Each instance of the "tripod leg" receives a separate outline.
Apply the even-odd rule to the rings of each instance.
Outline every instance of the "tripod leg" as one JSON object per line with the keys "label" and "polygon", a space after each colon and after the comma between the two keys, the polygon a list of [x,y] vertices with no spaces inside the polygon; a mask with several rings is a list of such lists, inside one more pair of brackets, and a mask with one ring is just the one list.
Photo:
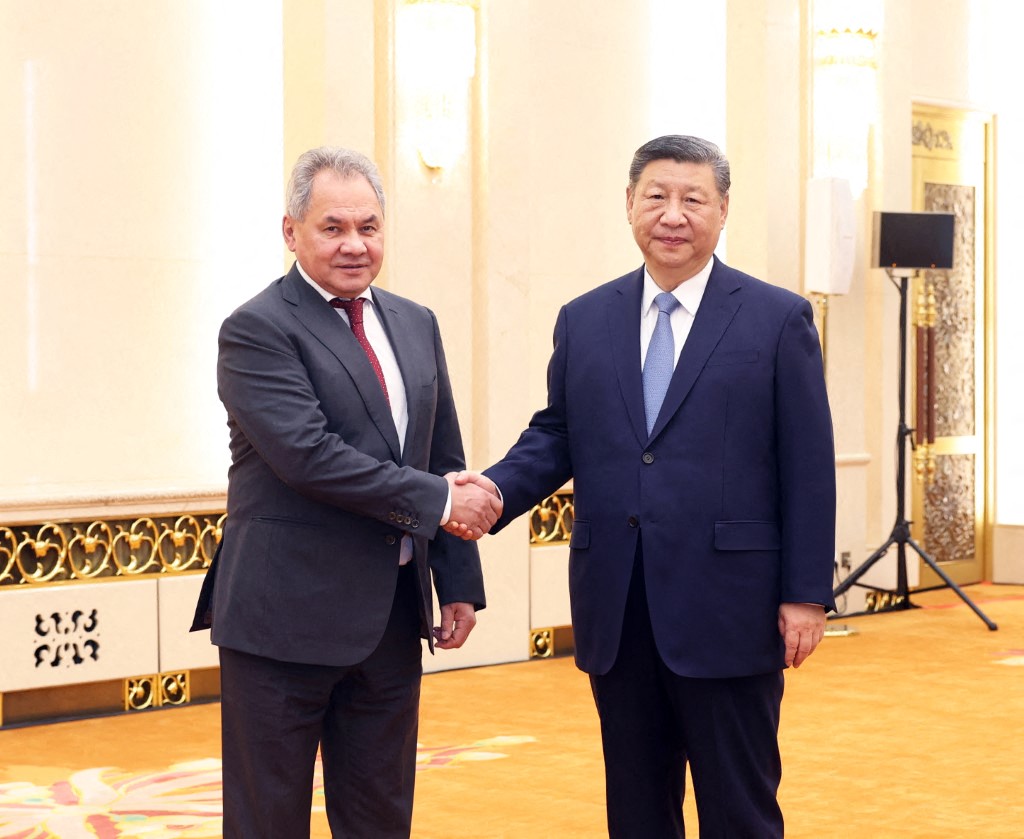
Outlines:
{"label": "tripod leg", "polygon": [[833,591],[833,598],[838,597],[852,587],[861,576],[873,565],[888,552],[888,550],[895,542],[895,538],[891,535],[888,540],[859,566],[848,575]]}
{"label": "tripod leg", "polygon": [[935,560],[928,554],[912,539],[906,540],[910,546],[931,569],[942,578],[945,582],[961,599],[986,625],[991,630],[997,630],[997,625],[989,619],[941,568]]}

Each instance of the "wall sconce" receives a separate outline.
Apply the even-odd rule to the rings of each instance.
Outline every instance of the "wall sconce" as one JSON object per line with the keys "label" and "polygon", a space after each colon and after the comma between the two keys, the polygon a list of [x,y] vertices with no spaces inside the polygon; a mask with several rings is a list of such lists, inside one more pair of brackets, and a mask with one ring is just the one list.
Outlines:
{"label": "wall sconce", "polygon": [[856,242],[856,228],[853,201],[849,183],[845,178],[824,177],[810,179],[807,184],[805,214],[804,290],[816,303],[823,360],[827,368],[827,325],[829,296],[848,294],[853,278]]}
{"label": "wall sconce", "polygon": [[433,170],[447,169],[454,165],[466,150],[469,129],[470,81],[475,73],[476,55],[476,17],[477,3],[473,0],[402,0],[398,13],[396,32],[398,79],[409,106],[407,127],[423,164]]}
{"label": "wall sconce", "polygon": [[868,128],[875,120],[877,109],[877,66],[876,43],[883,14],[881,0],[813,0],[814,53],[813,94],[814,177],[842,177],[850,182],[853,195],[857,198],[867,185],[868,171]]}

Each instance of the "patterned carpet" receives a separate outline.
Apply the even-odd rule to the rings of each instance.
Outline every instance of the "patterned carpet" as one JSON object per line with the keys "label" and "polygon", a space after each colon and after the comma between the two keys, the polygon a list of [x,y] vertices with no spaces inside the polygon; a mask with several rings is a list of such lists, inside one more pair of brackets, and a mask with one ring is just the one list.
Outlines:
{"label": "patterned carpet", "polygon": [[[930,839],[950,837],[1024,839],[1024,587],[981,585],[966,589],[972,598],[1000,627],[992,633],[948,590],[914,595],[918,610],[841,619],[853,633],[827,639],[804,667],[787,675],[781,736],[785,775],[780,793],[790,839]],[[429,839],[465,835],[480,839],[567,839],[605,836],[601,750],[588,680],[565,658],[427,675],[424,681],[414,838]],[[0,837],[7,839],[103,839],[219,836],[220,797],[218,705],[204,705],[0,731]],[[317,839],[329,837],[318,774],[310,834]],[[683,806],[691,836],[696,834],[696,815],[691,795]]]}
{"label": "patterned carpet", "polygon": [[[25,782],[0,783],[0,836],[10,839],[41,839],[45,837],[98,837],[102,839],[121,839],[125,837],[177,837],[195,839],[220,836],[221,802],[221,760],[210,758],[172,765],[165,770],[152,772],[130,772],[111,767],[85,768],[46,786]],[[464,762],[495,760],[509,756],[502,750],[533,741],[531,737],[502,736],[468,744],[418,749],[417,768],[419,772],[450,768]],[[313,808],[315,813],[324,813],[322,767],[318,758],[314,777]]]}

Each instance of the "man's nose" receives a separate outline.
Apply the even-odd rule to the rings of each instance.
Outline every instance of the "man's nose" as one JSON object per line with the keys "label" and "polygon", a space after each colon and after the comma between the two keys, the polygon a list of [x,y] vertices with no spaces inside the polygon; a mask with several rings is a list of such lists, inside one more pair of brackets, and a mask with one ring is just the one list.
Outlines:
{"label": "man's nose", "polygon": [[366,247],[361,237],[357,231],[351,231],[340,237],[339,248],[341,252],[352,254],[360,254],[366,252]]}
{"label": "man's nose", "polygon": [[664,209],[662,217],[662,222],[668,225],[676,226],[682,224],[687,220],[681,202],[672,200],[667,202]]}

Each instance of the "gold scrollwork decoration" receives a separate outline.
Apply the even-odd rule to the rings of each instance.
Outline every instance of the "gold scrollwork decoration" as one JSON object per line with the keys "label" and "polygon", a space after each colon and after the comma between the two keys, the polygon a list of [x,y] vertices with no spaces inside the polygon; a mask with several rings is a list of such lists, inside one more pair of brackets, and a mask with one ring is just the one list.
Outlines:
{"label": "gold scrollwork decoration", "polygon": [[158,540],[158,554],[164,570],[180,571],[190,567],[201,567],[200,536],[202,529],[193,515],[182,515],[175,521],[173,527],[165,526]]}
{"label": "gold scrollwork decoration", "polygon": [[208,517],[204,519],[205,524],[199,536],[199,545],[202,561],[202,567],[209,567],[223,536],[223,528],[228,514],[223,513],[214,522]]}
{"label": "gold scrollwork decoration", "polygon": [[184,672],[177,673],[165,673],[160,675],[160,705],[186,705],[189,701],[188,673]]}
{"label": "gold scrollwork decoration", "polygon": [[553,629],[536,629],[531,631],[530,638],[530,656],[534,658],[551,658],[554,650]]}
{"label": "gold scrollwork decoration", "polygon": [[16,533],[12,527],[0,525],[0,587],[57,583],[105,578],[127,578],[141,575],[198,571],[209,566],[223,533],[227,513],[216,512],[197,517],[193,515],[139,517],[134,520],[83,520],[75,522],[49,522],[19,527]]}
{"label": "gold scrollwork decoration", "polygon": [[125,680],[124,701],[124,710],[129,711],[143,710],[155,707],[159,704],[159,698],[156,688],[158,677],[150,675]]}
{"label": "gold scrollwork decoration", "polygon": [[873,590],[868,592],[865,597],[865,612],[877,612],[895,609],[901,606],[905,599],[904,595],[893,592],[877,590]]}
{"label": "gold scrollwork decoration", "polygon": [[64,533],[55,523],[43,523],[34,536],[27,531],[23,531],[23,538],[16,548],[16,563],[24,581],[35,584],[48,582],[58,577],[64,569],[64,562],[67,555],[67,539]]}
{"label": "gold scrollwork decoration", "polygon": [[532,508],[529,514],[530,544],[553,544],[567,542],[571,535],[574,517],[574,497],[572,493],[556,493]]}
{"label": "gold scrollwork decoration", "polygon": [[945,130],[935,130],[930,123],[918,121],[913,124],[912,133],[912,145],[923,146],[930,151],[936,149],[953,150],[952,136]]}
{"label": "gold scrollwork decoration", "polygon": [[0,526],[0,582],[8,581],[12,583],[15,579],[11,572],[14,569],[17,545],[17,538],[15,533],[9,528]]}
{"label": "gold scrollwork decoration", "polygon": [[132,522],[129,528],[119,526],[117,534],[114,539],[114,560],[121,575],[137,575],[157,570],[158,564],[156,547],[159,531],[157,525],[151,518],[143,517]]}
{"label": "gold scrollwork decoration", "polygon": [[67,546],[67,561],[74,576],[80,579],[96,578],[111,567],[110,562],[112,554],[113,534],[109,525],[102,521],[93,521],[84,531],[77,527],[72,527],[73,535]]}

